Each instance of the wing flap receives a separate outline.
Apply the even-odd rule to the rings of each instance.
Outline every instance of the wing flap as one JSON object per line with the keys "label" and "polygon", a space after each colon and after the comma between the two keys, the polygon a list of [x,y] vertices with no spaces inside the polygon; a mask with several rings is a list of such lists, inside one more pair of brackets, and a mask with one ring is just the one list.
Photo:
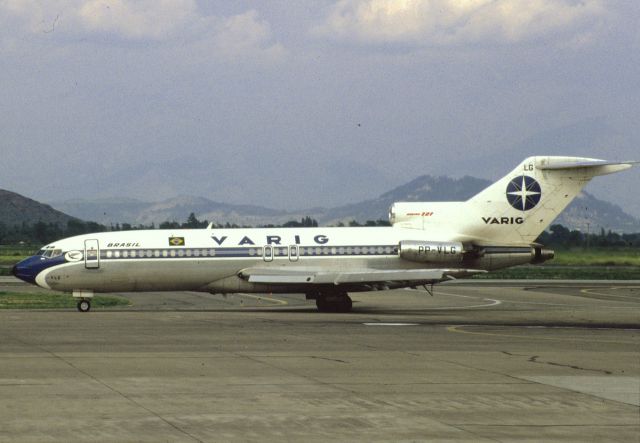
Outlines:
{"label": "wing flap", "polygon": [[349,271],[340,271],[316,269],[266,268],[248,268],[239,273],[240,277],[252,283],[277,284],[329,284],[338,285],[342,284],[391,282],[396,281],[410,282],[415,281],[421,282],[426,281],[433,282],[469,276],[478,273],[487,272],[482,270],[466,269],[427,269],[393,270],[364,269]]}

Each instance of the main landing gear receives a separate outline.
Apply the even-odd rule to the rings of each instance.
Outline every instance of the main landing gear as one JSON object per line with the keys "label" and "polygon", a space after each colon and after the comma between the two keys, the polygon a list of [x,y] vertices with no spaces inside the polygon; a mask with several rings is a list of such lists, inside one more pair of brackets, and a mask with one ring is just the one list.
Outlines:
{"label": "main landing gear", "polygon": [[316,303],[317,307],[320,312],[343,313],[351,312],[352,308],[352,299],[345,292],[340,294],[321,295],[319,294],[316,298]]}
{"label": "main landing gear", "polygon": [[88,312],[91,308],[91,304],[90,300],[84,299],[77,301],[77,307],[78,311],[83,312]]}

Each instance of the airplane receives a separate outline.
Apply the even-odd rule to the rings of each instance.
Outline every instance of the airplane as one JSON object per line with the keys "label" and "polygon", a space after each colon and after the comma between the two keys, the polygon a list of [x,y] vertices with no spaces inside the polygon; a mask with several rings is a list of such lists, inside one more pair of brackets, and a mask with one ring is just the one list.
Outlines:
{"label": "airplane", "polygon": [[320,312],[348,312],[353,309],[349,292],[382,290],[433,285],[444,281],[528,263],[537,264],[553,258],[554,252],[535,242],[539,235],[579,193],[593,177],[622,171],[631,167],[635,162],[614,162],[580,157],[534,156],[526,159],[504,177],[464,202],[397,202],[389,210],[390,227],[344,227],[221,229],[210,226],[203,229],[147,230],[108,232],[81,235],[60,240],[45,246],[33,256],[14,265],[12,272],[17,278],[44,288],[71,293],[77,299],[77,310],[89,312],[94,293],[148,291],[205,291],[211,293],[304,293],[307,299],[314,299]]}

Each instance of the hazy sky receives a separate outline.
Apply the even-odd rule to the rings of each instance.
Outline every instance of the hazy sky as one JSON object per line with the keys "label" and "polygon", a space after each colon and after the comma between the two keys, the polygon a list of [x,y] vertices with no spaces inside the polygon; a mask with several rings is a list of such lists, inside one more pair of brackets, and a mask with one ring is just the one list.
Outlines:
{"label": "hazy sky", "polygon": [[[528,155],[580,155],[617,160],[640,159],[640,2],[591,0],[383,0],[220,2],[187,0],[0,0],[0,187],[42,200],[123,196],[157,200],[181,194],[193,194],[231,203],[250,203],[288,209],[345,203],[376,195],[423,174],[498,178]],[[594,182],[588,189],[640,216],[640,168]]]}

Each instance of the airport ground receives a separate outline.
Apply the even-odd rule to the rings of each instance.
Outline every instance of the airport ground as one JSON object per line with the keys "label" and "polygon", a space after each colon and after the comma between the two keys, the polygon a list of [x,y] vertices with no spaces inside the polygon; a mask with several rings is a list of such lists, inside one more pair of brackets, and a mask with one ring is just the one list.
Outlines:
{"label": "airport ground", "polygon": [[[572,441],[640,441],[640,282],[519,282],[472,281],[437,286],[433,298],[420,289],[354,294],[353,314],[317,313],[313,304],[296,295],[239,295],[226,297],[198,293],[122,294],[132,305],[80,313],[74,310],[5,310],[0,312],[0,441],[353,441]],[[34,290],[7,279],[0,281],[0,290]]]}

